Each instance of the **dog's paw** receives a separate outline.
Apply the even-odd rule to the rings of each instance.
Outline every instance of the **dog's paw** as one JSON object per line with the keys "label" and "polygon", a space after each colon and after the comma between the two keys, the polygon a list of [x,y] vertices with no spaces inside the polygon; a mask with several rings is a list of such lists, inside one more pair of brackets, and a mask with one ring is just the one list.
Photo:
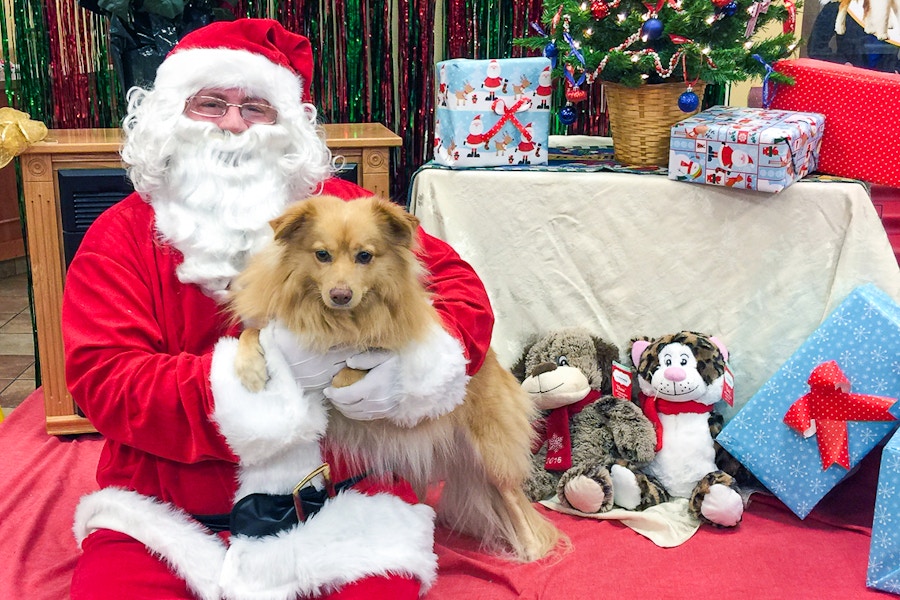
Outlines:
{"label": "dog's paw", "polygon": [[251,392],[259,392],[263,390],[269,378],[266,366],[265,359],[262,354],[258,354],[251,356],[241,356],[240,354],[236,357],[235,364],[235,371],[238,378],[246,389]]}
{"label": "dog's paw", "polygon": [[332,381],[332,386],[336,388],[346,387],[362,379],[369,371],[354,369],[347,367],[345,367],[335,375]]}

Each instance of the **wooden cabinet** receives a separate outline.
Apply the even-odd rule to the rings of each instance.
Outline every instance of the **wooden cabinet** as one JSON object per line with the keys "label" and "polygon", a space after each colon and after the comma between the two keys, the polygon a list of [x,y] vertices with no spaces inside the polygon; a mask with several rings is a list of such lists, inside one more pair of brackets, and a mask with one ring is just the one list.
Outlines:
{"label": "wooden cabinet", "polygon": [[[73,129],[69,130],[51,130],[45,140],[30,147],[18,158],[21,162],[29,252],[31,260],[39,361],[44,395],[47,432],[53,434],[74,434],[95,431],[89,421],[80,416],[65,384],[64,361],[60,316],[66,263],[63,249],[59,186],[59,171],[71,169],[105,169],[122,167],[118,154],[121,138],[119,129]],[[379,123],[360,124],[333,124],[324,126],[329,147],[335,156],[343,156],[346,163],[356,165],[357,180],[360,185],[385,197],[389,196],[389,149],[402,143],[400,138]]]}

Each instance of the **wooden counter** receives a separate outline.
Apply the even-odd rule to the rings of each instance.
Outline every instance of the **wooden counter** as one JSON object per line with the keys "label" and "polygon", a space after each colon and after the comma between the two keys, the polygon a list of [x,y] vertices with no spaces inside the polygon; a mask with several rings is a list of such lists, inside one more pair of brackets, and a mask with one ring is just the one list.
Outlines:
{"label": "wooden counter", "polygon": [[[30,147],[19,157],[21,161],[28,245],[31,262],[39,361],[45,402],[47,432],[53,434],[74,434],[95,431],[89,421],[80,416],[65,384],[64,357],[60,319],[65,269],[59,194],[58,171],[68,169],[122,168],[119,156],[122,132],[118,129],[69,129],[65,130],[50,130],[46,139]],[[323,125],[332,154],[344,157],[345,162],[357,164],[357,182],[363,187],[388,198],[390,192],[389,169],[389,148],[401,145],[402,140],[380,123]]]}

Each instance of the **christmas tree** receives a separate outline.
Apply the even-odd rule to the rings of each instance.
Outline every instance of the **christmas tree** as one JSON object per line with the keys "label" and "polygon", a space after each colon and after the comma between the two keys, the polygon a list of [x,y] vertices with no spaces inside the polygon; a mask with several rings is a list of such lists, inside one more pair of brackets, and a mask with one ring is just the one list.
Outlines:
{"label": "christmas tree", "polygon": [[[745,80],[755,76],[766,77],[773,82],[790,82],[789,78],[771,70],[771,64],[776,60],[790,56],[800,41],[794,35],[796,12],[802,5],[800,0],[659,0],[655,5],[635,0],[545,0],[541,23],[532,23],[535,35],[515,40],[517,45],[541,51],[555,63],[554,73],[565,82],[567,100],[576,102],[584,96],[580,86],[600,80],[631,86],[679,81],[689,85],[700,80],[713,84],[724,84]],[[766,39],[758,39],[757,32],[772,22],[781,23],[780,32]]]}

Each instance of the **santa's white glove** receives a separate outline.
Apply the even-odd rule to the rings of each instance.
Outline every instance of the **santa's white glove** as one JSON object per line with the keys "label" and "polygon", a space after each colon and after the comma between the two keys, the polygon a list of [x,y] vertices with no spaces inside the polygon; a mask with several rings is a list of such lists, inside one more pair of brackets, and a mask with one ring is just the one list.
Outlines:
{"label": "santa's white glove", "polygon": [[348,386],[340,388],[330,387],[325,389],[324,394],[343,415],[353,420],[373,420],[386,417],[398,406],[401,400],[400,369],[400,358],[396,353],[384,350],[371,350],[347,357],[346,366],[355,369],[368,371],[362,379]]}
{"label": "santa's white glove", "polygon": [[462,402],[468,380],[466,372],[467,361],[461,344],[436,323],[424,339],[412,343],[398,352],[371,350],[347,357],[347,367],[369,371],[362,379],[344,388],[329,387],[324,390],[324,394],[337,410],[349,418],[359,420],[370,420],[386,418],[401,426],[410,427],[427,418],[435,418],[447,413]]}
{"label": "santa's white glove", "polygon": [[260,331],[260,342],[266,355],[275,351],[279,352],[287,364],[298,386],[305,391],[321,391],[330,385],[333,378],[346,364],[347,358],[356,351],[342,347],[336,347],[324,352],[309,350],[298,337],[279,322],[274,321]]}

